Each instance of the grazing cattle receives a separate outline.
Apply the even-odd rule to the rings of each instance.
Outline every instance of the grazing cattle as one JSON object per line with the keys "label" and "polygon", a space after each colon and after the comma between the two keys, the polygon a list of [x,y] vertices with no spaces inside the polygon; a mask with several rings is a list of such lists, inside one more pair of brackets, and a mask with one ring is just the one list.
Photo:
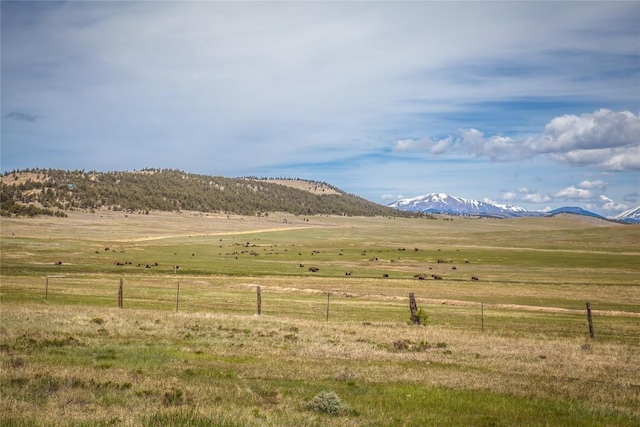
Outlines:
{"label": "grazing cattle", "polygon": [[350,272],[345,272],[346,277],[347,276],[351,276],[352,275],[352,271],[348,271]]}
{"label": "grazing cattle", "polygon": [[319,271],[319,268],[317,267],[309,267],[309,271],[311,272],[315,272],[314,273]]}
{"label": "grazing cattle", "polygon": [[390,276],[387,274],[383,274],[382,276],[383,278],[387,278]]}
{"label": "grazing cattle", "polygon": [[452,269],[453,270],[457,270],[457,267],[453,266]]}
{"label": "grazing cattle", "polygon": [[442,280],[442,277],[438,275],[432,274],[432,278],[435,280]]}
{"label": "grazing cattle", "polygon": [[62,265],[62,261],[58,261],[54,264],[57,265]]}
{"label": "grazing cattle", "polygon": [[473,281],[479,281],[479,278],[476,276],[472,276],[471,279]]}

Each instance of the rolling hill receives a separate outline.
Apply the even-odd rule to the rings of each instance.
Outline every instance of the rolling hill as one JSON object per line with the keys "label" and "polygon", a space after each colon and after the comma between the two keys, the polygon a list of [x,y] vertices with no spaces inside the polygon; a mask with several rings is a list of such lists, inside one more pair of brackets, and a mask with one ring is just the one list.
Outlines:
{"label": "rolling hill", "polygon": [[183,210],[248,215],[264,215],[270,212],[284,212],[299,215],[323,214],[357,216],[408,216],[409,214],[371,202],[365,199],[342,191],[326,183],[298,179],[232,178],[194,174],[172,169],[146,169],[138,171],[104,172],[69,171],[54,169],[34,169],[8,172],[2,178],[2,188],[0,209],[3,216],[20,215],[34,216],[42,214],[64,216],[66,210],[96,210],[103,209],[134,212],[163,211],[178,211]]}

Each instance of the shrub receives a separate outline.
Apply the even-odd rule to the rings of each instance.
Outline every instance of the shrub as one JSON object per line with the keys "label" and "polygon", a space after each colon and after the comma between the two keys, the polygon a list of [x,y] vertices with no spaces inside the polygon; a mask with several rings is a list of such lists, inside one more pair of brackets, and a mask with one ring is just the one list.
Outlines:
{"label": "shrub", "polygon": [[344,408],[340,398],[335,392],[331,391],[323,391],[315,396],[313,399],[306,404],[307,409],[332,415],[337,415],[344,411]]}
{"label": "shrub", "polygon": [[428,317],[426,313],[423,308],[419,308],[418,312],[417,312],[416,316],[418,320],[420,325],[426,325],[428,320]]}

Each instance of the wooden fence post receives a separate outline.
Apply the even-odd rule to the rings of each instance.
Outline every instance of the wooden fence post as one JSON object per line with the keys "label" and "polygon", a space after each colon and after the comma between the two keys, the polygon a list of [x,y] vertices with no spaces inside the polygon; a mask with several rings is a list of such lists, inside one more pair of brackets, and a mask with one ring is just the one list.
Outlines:
{"label": "wooden fence post", "polygon": [[177,285],[176,302],[176,312],[178,311],[179,303],[179,298],[180,282],[178,282]]}
{"label": "wooden fence post", "polygon": [[123,308],[123,278],[121,278],[119,283],[118,300],[118,308]]}
{"label": "wooden fence post", "polygon": [[420,323],[420,319],[418,318],[417,311],[418,313],[417,304],[414,295],[414,293],[409,293],[409,304],[411,316],[411,320],[414,325],[419,325]]}
{"label": "wooden fence post", "polygon": [[259,317],[261,314],[261,287],[259,286],[258,285],[256,289],[257,293],[257,313]]}
{"label": "wooden fence post", "polygon": [[594,339],[594,332],[592,316],[591,307],[589,302],[586,303],[588,321],[590,337],[592,339]]}
{"label": "wooden fence post", "polygon": [[326,321],[330,320],[329,319],[329,314],[330,300],[331,292],[327,292],[327,298],[326,315]]}
{"label": "wooden fence post", "polygon": [[65,276],[59,275],[48,275],[46,276],[45,285],[45,301],[48,301],[48,288],[49,278],[65,278]]}

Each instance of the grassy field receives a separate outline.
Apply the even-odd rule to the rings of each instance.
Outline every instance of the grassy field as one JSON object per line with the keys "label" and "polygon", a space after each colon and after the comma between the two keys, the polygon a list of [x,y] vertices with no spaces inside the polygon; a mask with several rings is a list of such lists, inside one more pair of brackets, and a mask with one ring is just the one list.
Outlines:
{"label": "grassy field", "polygon": [[[499,220],[458,218],[427,219],[269,216],[245,217],[194,213],[137,215],[118,212],[75,213],[68,218],[2,219],[0,271],[0,426],[188,425],[193,426],[371,426],[438,425],[503,426],[540,425],[640,425],[640,227],[574,217]],[[409,292],[428,316],[426,326],[410,326]],[[585,303],[593,308],[595,340],[589,334]],[[123,308],[118,308],[118,289],[122,280]],[[261,315],[257,315],[259,286]]]}

